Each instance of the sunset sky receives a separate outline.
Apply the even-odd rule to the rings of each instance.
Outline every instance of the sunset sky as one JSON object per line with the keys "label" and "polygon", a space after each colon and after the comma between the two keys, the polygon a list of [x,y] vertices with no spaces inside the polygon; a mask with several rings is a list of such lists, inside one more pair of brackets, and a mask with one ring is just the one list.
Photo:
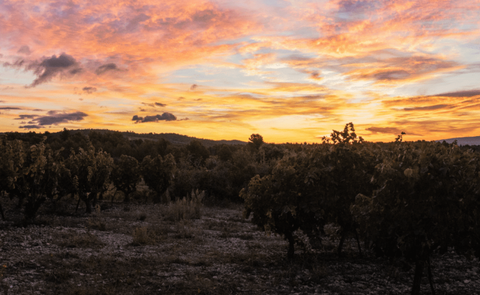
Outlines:
{"label": "sunset sky", "polygon": [[406,132],[405,140],[432,140],[480,135],[480,0],[368,0],[284,0],[222,0],[82,1],[0,0],[0,131],[39,132],[94,128],[145,133],[176,133],[208,139],[237,139],[246,141],[252,132],[261,134],[267,142],[317,142],[334,129],[341,130],[347,122],[353,122],[359,135],[370,141],[393,141],[401,131]]}

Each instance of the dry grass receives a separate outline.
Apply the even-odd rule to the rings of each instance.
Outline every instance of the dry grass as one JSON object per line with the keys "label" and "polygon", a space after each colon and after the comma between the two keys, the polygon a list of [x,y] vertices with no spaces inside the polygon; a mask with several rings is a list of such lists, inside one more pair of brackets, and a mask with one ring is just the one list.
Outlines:
{"label": "dry grass", "polygon": [[138,227],[134,229],[132,234],[133,240],[130,245],[135,246],[152,245],[156,245],[160,240],[165,239],[168,231],[163,227],[156,227],[158,228],[150,227]]}
{"label": "dry grass", "polygon": [[87,228],[90,229],[104,231],[108,230],[107,229],[105,222],[101,219],[97,217],[92,217],[87,220]]}
{"label": "dry grass", "polygon": [[200,219],[202,216],[202,208],[203,206],[202,201],[204,197],[204,191],[200,192],[198,191],[192,191],[191,195],[179,200],[170,203],[167,208],[165,215],[165,219],[168,220],[177,222],[181,220]]}
{"label": "dry grass", "polygon": [[130,244],[134,246],[147,245],[155,245],[157,241],[157,237],[154,231],[150,230],[146,227],[141,227],[139,228],[135,228],[132,234],[133,240],[134,241]]}

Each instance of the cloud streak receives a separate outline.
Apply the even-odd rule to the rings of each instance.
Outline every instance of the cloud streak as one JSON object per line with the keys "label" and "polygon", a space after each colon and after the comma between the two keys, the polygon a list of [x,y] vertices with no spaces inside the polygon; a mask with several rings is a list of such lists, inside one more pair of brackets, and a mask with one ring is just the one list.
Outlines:
{"label": "cloud streak", "polygon": [[72,112],[70,113],[53,111],[49,111],[46,116],[26,115],[20,115],[19,118],[15,118],[18,120],[31,119],[28,123],[30,125],[23,125],[18,128],[31,129],[38,129],[43,128],[46,126],[63,124],[64,123],[76,122],[84,120],[84,118],[88,116],[85,112]]}

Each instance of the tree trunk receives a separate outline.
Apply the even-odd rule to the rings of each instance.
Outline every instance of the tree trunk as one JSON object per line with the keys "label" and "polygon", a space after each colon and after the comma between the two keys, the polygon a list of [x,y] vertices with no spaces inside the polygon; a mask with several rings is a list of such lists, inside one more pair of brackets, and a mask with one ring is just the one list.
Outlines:
{"label": "tree trunk", "polygon": [[154,204],[157,204],[161,202],[161,197],[163,193],[161,193],[158,191],[156,191],[154,195],[153,200]]}
{"label": "tree trunk", "polygon": [[76,206],[75,212],[76,214],[79,207],[79,205],[82,199],[80,197],[80,195]]}
{"label": "tree trunk", "polygon": [[37,213],[39,209],[46,199],[43,197],[34,197],[32,195],[25,205],[24,212],[25,221],[29,222],[27,223],[32,223],[35,219]]}
{"label": "tree trunk", "polygon": [[417,259],[415,267],[415,271],[413,284],[411,294],[414,295],[418,295],[420,294],[420,290],[421,280],[423,272],[425,261],[423,257],[421,257]]}
{"label": "tree trunk", "polygon": [[286,236],[288,240],[289,245],[288,252],[287,256],[289,260],[293,260],[294,258],[294,238],[292,234],[288,234],[290,235]]}
{"label": "tree trunk", "polygon": [[111,201],[112,205],[114,202],[115,196],[118,190],[119,189],[115,188],[115,192],[112,194]]}
{"label": "tree trunk", "polygon": [[428,277],[432,293],[432,295],[435,295],[435,291],[433,283],[433,278],[431,270],[430,256],[429,258],[428,256],[427,261],[427,265]]}
{"label": "tree trunk", "polygon": [[87,199],[89,198],[85,199],[85,202],[84,200],[86,207],[86,213],[89,214],[92,212],[91,207],[91,203],[89,199]]}
{"label": "tree trunk", "polygon": [[362,257],[363,257],[363,254],[361,248],[359,237],[357,230],[355,228],[354,232],[355,230],[355,237],[356,239],[359,252],[359,256]]}
{"label": "tree trunk", "polygon": [[2,206],[0,202],[0,213],[2,217],[2,220],[5,221],[6,219],[4,213],[3,207]]}
{"label": "tree trunk", "polygon": [[342,230],[341,238],[338,248],[338,255],[341,256],[342,256],[342,250],[343,246],[346,236],[346,231]]}
{"label": "tree trunk", "polygon": [[124,195],[124,203],[129,203],[130,201],[130,193],[132,193],[128,190],[127,189],[124,193],[125,197]]}

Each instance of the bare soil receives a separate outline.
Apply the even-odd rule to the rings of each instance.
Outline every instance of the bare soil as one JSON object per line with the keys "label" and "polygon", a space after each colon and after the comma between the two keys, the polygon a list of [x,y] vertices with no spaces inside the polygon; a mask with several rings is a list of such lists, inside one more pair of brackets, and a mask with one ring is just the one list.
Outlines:
{"label": "bare soil", "polygon": [[[36,225],[20,226],[14,217],[6,221],[0,221],[0,294],[110,294],[409,294],[413,278],[413,267],[405,263],[391,263],[368,252],[360,259],[354,240],[348,240],[345,247],[345,255],[341,258],[335,253],[338,242],[334,227],[327,229],[328,236],[323,239],[321,249],[297,248],[294,261],[286,260],[286,242],[279,236],[267,235],[242,217],[242,207],[238,205],[227,208],[203,207],[200,215],[176,221],[167,205],[134,205],[112,204],[90,215],[68,215],[60,216],[42,213]],[[436,294],[480,294],[480,268],[478,259],[470,259],[449,253],[433,257],[432,266]],[[422,294],[430,294],[430,286],[426,276],[422,282]]]}

